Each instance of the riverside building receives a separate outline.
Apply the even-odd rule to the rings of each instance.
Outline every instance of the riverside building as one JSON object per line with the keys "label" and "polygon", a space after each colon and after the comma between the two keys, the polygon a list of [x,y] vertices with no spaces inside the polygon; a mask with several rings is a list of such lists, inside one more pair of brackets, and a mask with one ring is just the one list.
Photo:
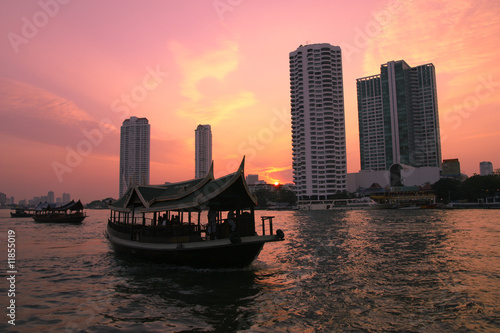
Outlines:
{"label": "riverside building", "polygon": [[332,199],[338,192],[346,190],[346,148],[343,85],[341,51],[340,47],[324,43],[301,46],[289,54],[292,131],[292,154],[293,178],[295,185],[295,191],[299,201]]}
{"label": "riverside building", "polygon": [[195,131],[195,178],[201,178],[206,176],[210,169],[212,161],[212,140],[211,125],[199,125]]}
{"label": "riverside building", "polygon": [[389,170],[392,165],[399,164],[414,167],[441,167],[441,149],[435,71],[434,64],[427,64],[411,68],[405,61],[400,60],[381,65],[381,70],[380,74],[357,79],[357,91],[360,145],[361,170]]}
{"label": "riverside building", "polygon": [[119,194],[120,198],[130,186],[137,185],[148,185],[150,174],[150,126],[147,118],[132,117],[123,121],[121,128],[120,139],[120,167]]}

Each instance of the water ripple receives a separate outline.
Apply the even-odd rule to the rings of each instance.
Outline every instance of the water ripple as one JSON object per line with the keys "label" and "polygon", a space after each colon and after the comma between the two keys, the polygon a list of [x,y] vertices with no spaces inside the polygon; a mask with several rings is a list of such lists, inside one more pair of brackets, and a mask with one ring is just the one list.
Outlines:
{"label": "water ripple", "polygon": [[[183,332],[194,331],[229,332],[238,331],[261,332],[487,332],[500,331],[500,243],[500,225],[497,211],[393,211],[306,212],[275,212],[275,229],[281,228],[287,237],[284,242],[267,244],[257,261],[249,268],[215,270],[161,265],[115,255],[102,235],[108,211],[91,211],[91,216],[80,226],[41,225],[28,220],[3,218],[0,232],[5,238],[7,228],[16,230],[19,269],[16,294],[17,313],[16,328],[0,321],[0,330],[67,332]],[[271,212],[256,212],[266,216]],[[0,272],[3,281],[6,273]]]}

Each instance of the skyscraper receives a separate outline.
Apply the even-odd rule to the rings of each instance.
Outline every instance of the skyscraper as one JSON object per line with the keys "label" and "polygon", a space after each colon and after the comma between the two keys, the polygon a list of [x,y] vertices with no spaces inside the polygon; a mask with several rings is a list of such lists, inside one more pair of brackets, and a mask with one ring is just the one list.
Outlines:
{"label": "skyscraper", "polygon": [[208,172],[209,172],[212,161],[212,140],[211,125],[199,125],[195,131],[195,178],[205,177]]}
{"label": "skyscraper", "polygon": [[71,199],[71,197],[69,193],[64,193],[66,192],[62,193],[62,201],[63,205],[65,203],[69,203]]}
{"label": "skyscraper", "polygon": [[361,166],[361,170],[388,170],[394,164],[402,164],[417,167],[441,167],[441,149],[435,71],[433,64],[427,64],[411,68],[405,61],[400,60],[381,65],[381,74],[357,79],[357,89]]}
{"label": "skyscraper", "polygon": [[50,203],[55,203],[55,198],[54,193],[53,191],[49,191],[47,197],[47,202]]}
{"label": "skyscraper", "polygon": [[346,191],[346,151],[344,105],[341,51],[340,47],[324,43],[301,46],[289,54],[292,127],[292,161],[295,190],[298,200],[318,200],[329,199],[339,191]]}
{"label": "skyscraper", "polygon": [[121,128],[120,143],[120,168],[119,195],[122,196],[127,189],[133,185],[145,185],[149,184],[150,165],[150,126],[147,118],[142,118],[132,117],[123,121]]}
{"label": "skyscraper", "polygon": [[485,175],[489,175],[493,174],[493,166],[491,162],[487,161],[482,161],[484,162],[480,162],[480,175],[484,176]]}

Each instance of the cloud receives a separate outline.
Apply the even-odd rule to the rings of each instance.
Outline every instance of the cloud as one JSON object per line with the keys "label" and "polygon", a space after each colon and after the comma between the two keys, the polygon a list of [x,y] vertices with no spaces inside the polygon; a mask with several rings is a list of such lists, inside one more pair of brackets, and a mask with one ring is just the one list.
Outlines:
{"label": "cloud", "polygon": [[180,67],[184,78],[181,83],[181,94],[186,97],[196,102],[204,96],[199,90],[198,85],[202,80],[209,78],[220,80],[224,79],[228,74],[236,70],[239,64],[238,53],[238,47],[236,43],[227,41],[223,43],[222,48],[208,51],[204,53],[200,53],[189,50],[177,41],[170,41],[169,48],[174,55],[175,61]]}
{"label": "cloud", "polygon": [[14,113],[18,117],[33,117],[39,120],[51,120],[65,125],[69,125],[83,121],[92,121],[92,118],[85,112],[79,109],[75,104],[71,102],[44,90],[22,82],[10,80],[5,78],[0,78],[0,109],[3,114]]}
{"label": "cloud", "polygon": [[252,169],[250,173],[254,173],[258,174],[265,179],[261,179],[269,183],[282,182],[285,180],[291,179],[291,175],[290,175],[292,168],[291,166],[278,167],[270,166],[271,167],[257,168]]}
{"label": "cloud", "polygon": [[190,101],[184,103],[178,111],[178,114],[195,119],[200,123],[211,123],[212,125],[216,124],[222,120],[234,116],[238,110],[255,105],[257,101],[253,93],[247,91],[243,91],[232,95],[225,95],[212,100],[208,100],[201,103]]}
{"label": "cloud", "polygon": [[[489,103],[497,103],[500,98],[496,93],[500,76],[500,67],[496,64],[500,54],[498,48],[494,46],[500,44],[500,2],[493,0],[474,2],[466,0],[450,1],[413,0],[404,2],[400,1],[394,16],[387,18],[385,23],[380,25],[380,30],[370,38],[364,57],[364,74],[374,74],[379,72],[380,65],[389,61],[404,59],[411,67],[433,62],[436,68],[439,106],[439,114],[456,113],[455,110],[464,108],[471,100],[479,103],[476,113],[482,112],[482,107]],[[441,122],[441,127],[446,129],[449,122]],[[482,98],[476,99],[478,90]]]}
{"label": "cloud", "polygon": [[494,132],[480,133],[476,134],[465,137],[462,137],[461,140],[467,142],[470,140],[476,139],[491,138],[500,138],[500,132],[496,131],[498,132]]}
{"label": "cloud", "polygon": [[233,87],[228,79],[229,74],[237,71],[240,61],[238,51],[238,46],[235,42],[227,41],[222,42],[219,48],[201,52],[196,52],[188,49],[176,41],[170,41],[169,48],[174,55],[175,60],[181,71],[182,79],[180,85],[180,93],[185,99],[177,110],[178,115],[196,120],[197,123],[209,123],[214,125],[224,119],[234,117],[238,110],[255,105],[257,101],[254,93]]}
{"label": "cloud", "polygon": [[479,2],[473,2],[466,0],[444,0],[439,2],[428,0],[417,0],[400,3],[397,12],[384,22],[380,22],[380,31],[373,35],[365,54],[364,68],[367,73],[372,73],[378,69],[381,64],[388,61],[404,59],[412,66],[418,65],[430,62],[439,64],[439,73],[462,73],[490,62],[499,51],[491,45],[497,45],[500,38],[500,4],[495,0]]}
{"label": "cloud", "polygon": [[[0,124],[0,131],[5,134],[26,140],[63,147],[76,144],[84,138],[83,134],[79,136],[74,134],[86,130],[99,129],[100,123],[92,118],[88,113],[81,109],[71,101],[47,91],[25,83],[4,78],[0,78],[0,116],[2,120]],[[116,128],[109,124],[105,128],[117,132]]]}

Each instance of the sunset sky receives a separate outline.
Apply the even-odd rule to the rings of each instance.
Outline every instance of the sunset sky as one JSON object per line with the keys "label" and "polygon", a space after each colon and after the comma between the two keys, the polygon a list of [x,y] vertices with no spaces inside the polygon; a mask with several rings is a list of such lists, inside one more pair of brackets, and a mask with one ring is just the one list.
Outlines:
{"label": "sunset sky", "polygon": [[494,169],[500,168],[500,3],[496,0],[474,1],[378,0],[374,1],[290,0],[155,0],[148,1],[130,0],[5,0],[0,3],[0,191],[19,200],[44,195],[51,189],[58,198],[65,191],[84,202],[118,196],[119,130],[123,120],[132,116],[147,117],[151,125],[151,184],[188,180],[194,177],[194,132],[198,124],[211,124],[213,137],[213,156],[216,176],[235,171],[242,158],[246,154],[246,174],[257,174],[268,182],[292,183],[291,159],[291,139],[288,55],[301,44],[328,43],[342,47],[347,146],[347,172],[358,172],[360,167],[356,85],[356,79],[380,73],[380,65],[389,61],[404,59],[411,67],[433,62],[436,69],[443,159],[459,158],[463,172],[470,176],[479,172],[480,161],[492,161]]}

